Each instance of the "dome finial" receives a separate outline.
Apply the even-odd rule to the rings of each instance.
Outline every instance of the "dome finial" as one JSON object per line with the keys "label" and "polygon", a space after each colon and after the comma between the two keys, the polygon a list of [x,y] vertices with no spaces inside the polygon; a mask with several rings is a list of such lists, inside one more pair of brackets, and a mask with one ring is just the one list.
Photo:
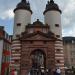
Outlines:
{"label": "dome finial", "polygon": [[54,0],[48,0],[48,2],[46,6],[46,10],[45,8],[44,14],[49,11],[55,10],[60,12],[61,14],[61,10],[59,8],[58,4],[55,3]]}
{"label": "dome finial", "polygon": [[50,3],[54,3],[54,1],[52,0],[50,0]]}
{"label": "dome finial", "polygon": [[21,1],[26,3],[26,0],[23,0]]}
{"label": "dome finial", "polygon": [[30,9],[30,3],[26,1],[28,0],[21,0],[21,2],[19,2],[14,10],[14,12],[17,10],[22,9],[30,11],[32,15],[31,7]]}

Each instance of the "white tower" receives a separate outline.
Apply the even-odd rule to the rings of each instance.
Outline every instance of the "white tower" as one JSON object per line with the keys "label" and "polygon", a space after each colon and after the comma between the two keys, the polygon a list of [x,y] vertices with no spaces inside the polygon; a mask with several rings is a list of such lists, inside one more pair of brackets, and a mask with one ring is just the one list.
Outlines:
{"label": "white tower", "polygon": [[31,24],[31,17],[32,13],[29,2],[28,2],[25,0],[21,0],[21,2],[17,5],[15,10],[14,11],[15,14],[14,19],[14,24],[13,37],[12,42],[12,46],[11,50],[12,48],[11,53],[11,62],[10,67],[12,72],[15,68],[17,72],[17,74],[20,69],[20,62],[21,52],[20,54],[21,50],[21,43],[18,37],[19,35],[20,37],[21,33],[25,31],[25,26],[29,24],[30,22]]}
{"label": "white tower", "polygon": [[61,10],[60,10],[58,5],[56,3],[55,4],[53,0],[52,0],[48,1],[48,2],[46,6],[46,8],[44,12],[45,22],[46,24],[50,25],[50,30],[56,35],[57,39],[56,43],[55,44],[55,59],[56,67],[59,67],[61,69],[62,73],[62,75],[64,75],[64,56],[63,47],[62,36],[62,32],[61,19]]}
{"label": "white tower", "polygon": [[26,2],[26,0],[21,0],[21,2],[17,5],[15,10],[14,11],[15,14],[14,19],[14,28],[13,35],[14,33],[13,38],[14,39],[16,39],[16,36],[21,34],[21,33],[25,31],[25,26],[30,23],[31,23],[31,17],[32,11],[31,11],[29,2]]}
{"label": "white tower", "polygon": [[53,0],[48,1],[48,4],[46,6],[46,8],[44,12],[45,17],[44,15],[45,19],[45,23],[49,25],[50,25],[50,29],[54,34],[55,32],[56,37],[61,39],[62,35],[62,31],[61,22],[61,11],[56,3],[55,4]]}

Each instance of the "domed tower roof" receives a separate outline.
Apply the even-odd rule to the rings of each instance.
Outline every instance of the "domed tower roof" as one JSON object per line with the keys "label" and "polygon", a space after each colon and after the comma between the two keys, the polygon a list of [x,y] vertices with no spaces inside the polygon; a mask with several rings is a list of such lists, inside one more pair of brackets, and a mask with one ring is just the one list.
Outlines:
{"label": "domed tower roof", "polygon": [[21,0],[21,2],[17,4],[16,9],[15,7],[14,12],[19,9],[27,10],[31,12],[32,14],[32,11],[30,7],[30,3],[25,0]]}
{"label": "domed tower roof", "polygon": [[40,22],[38,18],[37,21],[33,22],[33,25],[35,26],[39,25],[37,26],[43,26],[44,25],[41,21]]}
{"label": "domed tower roof", "polygon": [[56,3],[55,4],[53,0],[52,0],[48,1],[48,2],[46,6],[46,10],[45,8],[44,14],[48,11],[55,10],[60,12],[61,14],[61,10],[60,10],[58,5]]}

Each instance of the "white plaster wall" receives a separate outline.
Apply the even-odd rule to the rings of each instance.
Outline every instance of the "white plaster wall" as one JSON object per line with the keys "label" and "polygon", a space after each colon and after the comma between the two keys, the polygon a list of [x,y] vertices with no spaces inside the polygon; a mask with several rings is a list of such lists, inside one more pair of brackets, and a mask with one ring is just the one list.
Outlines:
{"label": "white plaster wall", "polygon": [[1,73],[1,68],[2,58],[3,46],[3,40],[0,40],[0,75]]}
{"label": "white plaster wall", "polygon": [[[59,38],[62,38],[62,31],[61,20],[61,16],[60,12],[56,11],[52,11],[54,10],[50,11],[49,11],[45,13],[45,23],[50,25],[50,30],[54,33],[56,34],[54,35],[60,35],[61,37]],[[59,27],[55,27],[55,24],[59,24],[60,26]]]}
{"label": "white plaster wall", "polygon": [[[30,23],[31,23],[31,12],[27,10],[20,9],[20,10],[15,11],[14,22],[14,28],[13,33],[15,38],[16,33],[17,34],[22,34],[20,33],[25,31],[25,26]],[[21,23],[21,26],[19,27],[17,27],[17,23]]]}

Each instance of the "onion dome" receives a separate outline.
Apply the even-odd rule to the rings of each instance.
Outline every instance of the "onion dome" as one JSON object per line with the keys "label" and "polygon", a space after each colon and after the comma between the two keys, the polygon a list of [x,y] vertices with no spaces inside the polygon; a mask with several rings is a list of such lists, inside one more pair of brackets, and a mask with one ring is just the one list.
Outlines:
{"label": "onion dome", "polygon": [[25,0],[21,0],[21,2],[17,4],[16,9],[14,9],[14,12],[17,10],[21,9],[30,11],[32,14],[32,11],[30,7],[30,3]]}
{"label": "onion dome", "polygon": [[59,11],[61,14],[61,10],[60,10],[58,5],[56,3],[55,4],[53,0],[52,0],[48,1],[48,2],[46,6],[46,10],[45,8],[44,15],[47,11],[56,10],[54,11]]}

